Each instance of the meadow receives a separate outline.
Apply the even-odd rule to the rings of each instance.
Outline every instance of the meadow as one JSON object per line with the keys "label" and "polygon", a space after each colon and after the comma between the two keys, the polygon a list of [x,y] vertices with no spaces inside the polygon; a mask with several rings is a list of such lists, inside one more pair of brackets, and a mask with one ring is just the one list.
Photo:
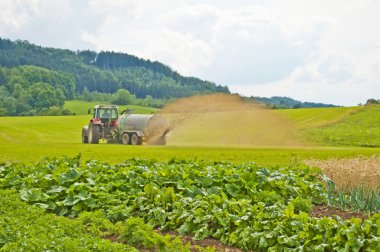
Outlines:
{"label": "meadow", "polygon": [[[50,117],[0,117],[0,210],[0,251],[30,250],[81,251],[189,251],[215,251],[215,246],[222,251],[229,249],[228,245],[245,250],[276,251],[288,250],[329,251],[345,249],[349,251],[378,251],[380,230],[376,225],[379,221],[380,191],[376,191],[380,178],[379,160],[380,146],[379,106],[268,111],[242,105],[234,98],[218,101],[216,97],[208,107],[196,99],[197,108],[186,102],[162,110],[161,114],[174,122],[165,146],[108,144],[104,142],[93,144],[81,144],[81,130],[91,117],[86,110],[95,103],[72,101],[65,104],[77,115]],[[341,190],[359,181],[362,189],[367,185],[373,189],[372,195],[364,190]],[[153,113],[155,109],[134,107],[135,113]],[[328,177],[337,183],[337,187]]]}
{"label": "meadow", "polygon": [[[287,165],[304,160],[313,159],[344,158],[380,154],[379,148],[371,148],[352,146],[347,147],[333,146],[248,146],[241,147],[217,146],[199,146],[188,144],[182,138],[186,132],[180,128],[180,137],[176,139],[178,145],[170,144],[163,146],[129,146],[101,143],[97,145],[81,144],[81,128],[88,123],[92,115],[79,115],[77,116],[51,117],[2,117],[0,121],[0,161],[27,162],[35,162],[44,157],[71,156],[82,155],[83,160],[93,159],[115,163],[119,163],[131,157],[140,158],[151,158],[163,161],[174,159],[201,159],[213,161],[218,161],[222,160],[236,162],[250,161],[265,165]],[[199,134],[187,130],[187,135],[195,134],[199,137]]]}

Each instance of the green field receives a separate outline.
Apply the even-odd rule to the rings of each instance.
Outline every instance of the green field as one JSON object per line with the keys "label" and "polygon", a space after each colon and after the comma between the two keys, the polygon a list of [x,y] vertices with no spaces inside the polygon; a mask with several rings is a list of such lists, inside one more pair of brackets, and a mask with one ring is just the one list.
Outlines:
{"label": "green field", "polygon": [[[69,110],[77,115],[87,115],[88,113],[88,109],[91,108],[91,109],[96,105],[108,104],[104,102],[90,102],[75,100],[71,101],[66,101],[64,105],[64,108]],[[148,114],[155,113],[159,109],[146,107],[135,105],[119,105],[121,106],[117,106],[120,114],[123,110],[130,109],[134,112],[132,113],[141,114]]]}
{"label": "green field", "polygon": [[331,108],[313,108],[289,109],[277,110],[277,112],[288,118],[293,122],[294,122],[298,129],[305,129],[319,127],[336,123],[350,116],[349,115],[361,110],[368,108],[363,107],[333,107]]}
{"label": "green field", "polygon": [[[379,124],[374,123],[380,114],[380,107],[369,107],[365,108],[337,108],[315,109],[285,110],[276,112],[289,117],[297,125],[302,134],[306,134],[321,145],[298,146],[246,147],[234,147],[169,145],[165,146],[135,146],[111,145],[104,143],[97,145],[87,145],[81,143],[81,128],[88,123],[91,116],[87,115],[56,117],[2,117],[0,121],[0,161],[34,162],[45,156],[54,157],[63,155],[74,156],[80,153],[84,160],[94,159],[116,163],[121,162],[131,157],[146,158],[153,158],[158,160],[183,159],[201,159],[213,161],[220,160],[238,162],[251,161],[267,165],[286,165],[306,159],[324,159],[336,157],[341,158],[358,156],[363,155],[368,156],[380,153],[380,148],[365,148],[359,146],[374,145],[379,146],[380,140],[379,131]],[[341,140],[332,142],[324,136],[334,136]],[[356,129],[354,137],[348,138],[345,132],[351,132]],[[307,128],[305,124],[314,125],[314,128]],[[350,142],[343,142],[346,138]]]}
{"label": "green field", "polygon": [[[212,237],[222,244],[257,251],[305,250],[310,251],[379,251],[379,214],[373,215],[364,221],[353,218],[348,220],[328,215],[322,218],[314,217],[311,211],[315,205],[346,207],[350,204],[364,206],[356,209],[379,209],[380,202],[377,198],[368,205],[364,198],[326,191],[319,169],[311,169],[300,164],[303,160],[378,156],[380,152],[379,107],[332,108],[267,111],[247,111],[207,112],[180,115],[182,121],[169,137],[167,146],[137,146],[101,143],[97,144],[81,144],[81,130],[91,117],[85,113],[92,104],[75,101],[66,103],[65,107],[76,112],[76,116],[14,117],[0,117],[0,231],[0,251],[138,251],[195,251],[190,245],[179,236],[164,236],[156,232],[154,227],[201,239]],[[135,113],[152,113],[152,109],[136,108]],[[196,251],[211,252],[216,250],[203,246]],[[293,145],[281,144],[286,139]],[[72,158],[56,158],[67,155]],[[40,160],[49,156],[52,160]]]}
{"label": "green field", "polygon": [[365,107],[351,107],[304,109],[283,110],[277,111],[294,122],[301,135],[310,142],[325,146],[350,146],[373,147],[380,147],[380,106],[369,106]]}

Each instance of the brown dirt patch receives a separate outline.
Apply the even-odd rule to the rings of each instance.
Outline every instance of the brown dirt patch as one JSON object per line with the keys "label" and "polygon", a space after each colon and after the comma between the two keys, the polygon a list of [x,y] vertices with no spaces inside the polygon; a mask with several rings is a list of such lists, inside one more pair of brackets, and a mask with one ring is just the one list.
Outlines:
{"label": "brown dirt patch", "polygon": [[[197,246],[205,248],[208,247],[215,247],[216,251],[221,252],[242,252],[247,250],[242,250],[222,243],[218,240],[211,238],[206,238],[202,240],[194,240],[192,235],[184,235],[182,236],[180,236],[180,237],[184,244],[190,243],[192,252],[196,252],[200,251],[196,248]],[[162,231],[158,229],[156,231],[161,234],[164,235],[169,234],[171,235],[178,236],[177,232],[171,231]]]}
{"label": "brown dirt patch", "polygon": [[363,213],[359,212],[351,212],[336,208],[325,205],[316,205],[318,206],[314,206],[310,213],[310,216],[319,218],[326,217],[331,217],[338,216],[343,219],[358,218],[362,219],[363,220],[367,219],[369,216]]}
{"label": "brown dirt patch", "polygon": [[108,235],[102,236],[103,239],[110,240],[112,242],[119,242],[118,240],[118,236],[114,234],[112,234]]}
{"label": "brown dirt patch", "polygon": [[[184,245],[190,243],[190,250],[193,252],[198,252],[197,246],[204,248],[209,247],[214,247],[216,251],[221,252],[244,252],[241,249],[232,247],[233,246],[226,245],[222,243],[218,240],[210,238],[208,238],[201,240],[195,240],[194,241],[193,236],[189,235],[180,236],[175,232],[173,231],[161,231],[160,229],[156,229],[157,233],[161,234],[162,235],[167,235],[167,234],[180,237]],[[104,239],[110,240],[112,242],[120,242],[117,235],[113,234],[109,235],[108,235],[101,237]],[[150,250],[143,248],[139,247],[140,251],[148,252],[152,251],[156,251],[154,250]]]}
{"label": "brown dirt patch", "polygon": [[327,177],[328,177],[336,184],[337,188],[343,190],[347,191],[351,188],[357,186],[363,186],[368,189],[375,190],[380,187],[380,156],[374,156],[372,157],[362,157],[350,159],[341,159],[319,160],[312,160],[304,161],[305,164],[309,166],[319,167]]}

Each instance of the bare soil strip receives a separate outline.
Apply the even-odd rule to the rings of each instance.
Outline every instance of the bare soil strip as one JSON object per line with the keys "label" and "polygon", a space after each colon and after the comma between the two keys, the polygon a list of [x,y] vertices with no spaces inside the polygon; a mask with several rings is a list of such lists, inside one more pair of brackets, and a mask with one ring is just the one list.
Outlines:
{"label": "bare soil strip", "polygon": [[[194,240],[192,235],[184,235],[180,237],[184,244],[190,243],[191,249],[192,252],[198,252],[197,246],[204,248],[209,247],[215,247],[216,251],[221,252],[242,252],[247,250],[243,250],[221,243],[219,240],[211,238],[206,238],[202,240]],[[162,231],[159,229],[155,230],[160,234],[164,235],[169,234],[171,235],[178,236],[177,232],[171,231]],[[254,252],[251,250],[247,251],[250,252]]]}
{"label": "bare soil strip", "polygon": [[325,205],[316,205],[318,206],[314,206],[310,213],[310,216],[318,218],[327,217],[331,217],[338,216],[343,219],[358,218],[362,219],[363,220],[367,219],[369,216],[364,213],[358,212],[352,212],[332,207]]}

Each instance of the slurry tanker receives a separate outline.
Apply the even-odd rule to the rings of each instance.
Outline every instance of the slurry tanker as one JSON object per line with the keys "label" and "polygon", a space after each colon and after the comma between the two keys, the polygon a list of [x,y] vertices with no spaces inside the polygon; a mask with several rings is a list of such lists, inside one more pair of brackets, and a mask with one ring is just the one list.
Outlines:
{"label": "slurry tanker", "polygon": [[113,105],[98,105],[94,107],[93,115],[87,127],[87,125],[82,128],[82,143],[98,144],[99,140],[103,139],[107,141],[107,143],[120,143],[128,145],[140,145],[145,142],[149,144],[157,144],[162,145],[166,143],[165,138],[170,129],[168,122],[162,117],[158,115],[132,114],[130,110],[124,110],[119,117],[117,106]]}

